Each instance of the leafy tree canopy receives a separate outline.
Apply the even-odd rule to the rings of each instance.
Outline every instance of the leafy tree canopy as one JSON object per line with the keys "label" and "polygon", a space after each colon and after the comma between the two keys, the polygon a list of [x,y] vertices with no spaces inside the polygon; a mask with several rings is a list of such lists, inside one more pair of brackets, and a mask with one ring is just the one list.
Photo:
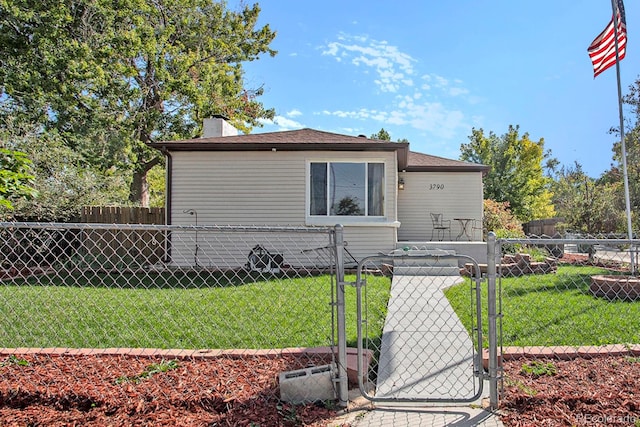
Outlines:
{"label": "leafy tree canopy", "polygon": [[100,170],[84,163],[80,155],[65,145],[63,139],[54,131],[43,133],[35,131],[26,132],[24,137],[12,139],[12,146],[24,152],[32,161],[31,170],[33,175],[32,186],[37,192],[37,197],[27,199],[23,198],[16,201],[11,215],[16,219],[21,220],[52,221],[76,221],[82,206],[108,205],[121,204],[121,200],[126,200],[126,183],[121,175],[115,170]]}
{"label": "leafy tree canopy", "polygon": [[622,232],[624,228],[624,205],[622,199],[618,195],[622,190],[622,182],[610,183],[595,180],[585,174],[580,164],[576,162],[574,166],[570,168],[562,167],[557,171],[552,185],[553,191],[553,201],[559,217],[563,218],[569,230],[591,234]]}
{"label": "leafy tree canopy", "polygon": [[391,136],[383,127],[379,132],[375,133],[370,136],[371,139],[375,139],[387,141],[391,141]]}
{"label": "leafy tree canopy", "polygon": [[37,193],[31,186],[34,177],[30,173],[31,162],[28,158],[25,153],[4,148],[0,148],[0,209],[5,210],[9,210],[13,209],[13,202],[21,198],[33,198]]}
{"label": "leafy tree canopy", "polygon": [[519,237],[524,237],[524,233],[522,228],[522,224],[511,212],[508,202],[499,202],[489,199],[485,199],[483,202],[483,229],[489,231],[495,232],[498,238]]}
{"label": "leafy tree canopy", "polygon": [[500,202],[508,202],[510,208],[513,213],[520,221],[524,222],[535,219],[553,217],[555,212],[551,200],[552,195],[549,189],[550,178],[546,177],[543,172],[543,162],[550,154],[544,151],[544,140],[534,141],[530,140],[528,133],[520,134],[518,126],[509,126],[508,132],[500,136],[490,131],[487,136],[482,129],[473,129],[469,139],[469,143],[461,145],[460,160],[492,166],[484,179],[484,198]]}
{"label": "leafy tree canopy", "polygon": [[[624,97],[623,102],[629,107],[626,118],[629,125],[625,127],[625,146],[630,205],[630,209],[632,214],[632,222],[634,230],[640,230],[640,217],[636,213],[640,208],[640,77],[638,77],[634,83],[628,87],[629,91]],[[621,183],[620,196],[622,203],[622,209],[626,210],[626,205],[624,201],[623,176],[623,168],[622,145],[618,140],[613,146],[613,159],[615,163],[602,177],[600,181],[614,184]],[[619,128],[613,128],[611,132],[619,135]]]}
{"label": "leafy tree canopy", "polygon": [[[387,141],[391,141],[391,136],[383,127],[379,132],[375,133],[370,136],[370,139],[374,139]],[[398,139],[397,142],[404,143],[408,143],[409,141],[405,138],[401,138],[403,139]]]}
{"label": "leafy tree canopy", "polygon": [[80,154],[83,162],[103,171],[114,169],[130,175],[129,199],[137,204],[148,205],[147,173],[162,161],[162,155],[146,145],[153,140],[188,138],[200,135],[202,119],[218,113],[227,116],[236,127],[247,132],[263,118],[272,118],[275,113],[256,100],[262,93],[262,87],[250,89],[244,87],[242,62],[256,60],[263,54],[276,55],[269,46],[276,34],[266,25],[258,28],[259,5],[243,6],[238,12],[228,10],[225,3],[208,0],[62,0],[0,0],[0,99],[3,113],[27,122],[40,125],[43,132],[55,130],[67,146]]}

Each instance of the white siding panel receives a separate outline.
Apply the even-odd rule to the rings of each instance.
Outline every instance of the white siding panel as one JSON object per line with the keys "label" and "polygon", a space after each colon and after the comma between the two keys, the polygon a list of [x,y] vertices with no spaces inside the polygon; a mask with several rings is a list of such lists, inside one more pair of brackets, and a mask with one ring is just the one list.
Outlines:
{"label": "white siding panel", "polygon": [[[256,245],[260,245],[272,254],[281,254],[286,265],[296,268],[327,268],[329,264],[329,254],[326,248],[330,245],[328,234],[322,233],[308,233],[258,232],[248,233],[211,232],[200,229],[196,240],[195,231],[173,231],[172,236],[171,258],[173,266],[190,267],[196,265],[207,268],[230,269],[241,268],[247,264],[249,253]],[[396,229],[391,227],[344,227],[344,239],[348,252],[358,261],[365,257],[387,253],[395,249]],[[344,261],[353,266],[353,260],[347,255]]]}
{"label": "white siding panel", "polygon": [[236,225],[301,225],[304,219],[305,172],[304,161],[292,161],[279,153],[264,152],[260,153],[248,153],[180,152],[173,155],[172,210],[172,223],[177,224],[191,224],[194,218],[183,213],[186,209],[195,209],[198,213],[199,224]]}
{"label": "white siding panel", "polygon": [[[173,152],[171,223],[177,225],[196,224],[196,216],[184,212],[191,209],[197,212],[197,225],[243,225],[306,226],[306,198],[307,164],[311,161],[383,161],[386,165],[385,223],[391,223],[397,220],[396,204],[397,190],[396,153],[358,152],[267,152]],[[396,229],[392,225],[348,227],[349,217],[343,217],[340,222],[345,226],[345,238],[349,243],[349,250],[359,258],[394,249],[396,240]],[[233,260],[202,234],[199,238],[199,264],[207,266],[212,265],[234,267],[244,263],[251,244],[239,244],[233,251]],[[194,259],[194,242],[173,242],[172,259],[181,265],[190,265]],[[286,251],[286,248],[276,247],[277,252]],[[289,253],[288,259],[297,258]]]}
{"label": "white siding panel", "polygon": [[[482,176],[481,172],[412,172],[399,174],[405,179],[405,190],[398,192],[398,219],[401,223],[398,233],[398,241],[430,241],[432,234],[432,226],[430,213],[442,213],[445,219],[451,220],[451,236],[454,241],[460,230],[460,224],[452,218],[470,218],[481,220],[483,209],[483,199]],[[480,231],[474,231],[473,240],[483,240]],[[444,240],[449,240],[447,235]]]}
{"label": "white siding panel", "polygon": [[194,218],[182,212],[188,209],[197,210],[200,224],[267,225],[304,225],[306,209],[306,165],[308,161],[355,160],[359,159],[385,161],[386,165],[386,183],[385,212],[389,221],[396,221],[396,186],[395,153],[303,152],[246,152],[228,153],[206,152],[175,152],[173,156],[172,197],[172,224],[191,224]]}
{"label": "white siding panel", "polygon": [[365,257],[389,253],[395,249],[396,235],[396,228],[390,227],[344,227],[344,239],[347,244],[346,249],[359,261]]}
{"label": "white siding panel", "polygon": [[330,240],[328,232],[306,233],[267,231],[244,231],[231,232],[199,228],[197,238],[195,231],[173,231],[172,236],[171,258],[173,266],[190,267],[196,265],[207,268],[228,269],[237,269],[246,266],[249,255],[253,248],[259,245],[273,255],[281,255],[285,265],[297,268],[325,268],[329,266],[327,252],[322,250],[329,245]]}

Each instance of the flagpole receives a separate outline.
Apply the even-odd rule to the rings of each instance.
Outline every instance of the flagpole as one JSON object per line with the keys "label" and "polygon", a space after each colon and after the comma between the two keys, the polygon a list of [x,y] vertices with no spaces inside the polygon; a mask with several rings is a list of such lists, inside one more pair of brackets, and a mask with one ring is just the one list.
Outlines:
{"label": "flagpole", "polygon": [[[616,5],[616,0],[611,0],[614,24],[614,37],[616,60],[617,86],[620,126],[621,146],[623,170],[623,176],[625,196],[626,211],[628,235],[629,240],[633,240],[633,235],[628,178],[627,168],[626,149],[624,126],[623,105],[620,72],[620,64],[618,46],[618,9]],[[633,247],[631,247],[630,256],[630,266],[632,275],[636,273],[635,258]]]}

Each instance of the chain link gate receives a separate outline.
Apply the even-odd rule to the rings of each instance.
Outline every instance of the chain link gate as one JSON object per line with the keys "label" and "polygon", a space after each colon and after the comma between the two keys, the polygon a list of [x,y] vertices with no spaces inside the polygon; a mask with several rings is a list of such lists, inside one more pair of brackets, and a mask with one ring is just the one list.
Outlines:
{"label": "chain link gate", "polygon": [[[480,267],[473,258],[448,251],[447,250],[397,250],[390,254],[365,258],[358,265],[356,284],[357,315],[358,369],[359,388],[364,397],[375,402],[438,402],[442,403],[473,402],[482,397],[483,380],[487,378],[483,367],[482,294]],[[368,286],[369,277],[382,274],[392,275],[390,288],[385,290]],[[369,302],[379,300],[371,292],[390,292],[387,307],[375,306]],[[460,275],[459,263],[465,264],[466,278]]]}

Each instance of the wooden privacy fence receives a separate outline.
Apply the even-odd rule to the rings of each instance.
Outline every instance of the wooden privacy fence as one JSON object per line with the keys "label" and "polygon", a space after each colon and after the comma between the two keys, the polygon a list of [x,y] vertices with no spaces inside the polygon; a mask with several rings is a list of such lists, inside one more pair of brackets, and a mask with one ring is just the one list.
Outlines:
{"label": "wooden privacy fence", "polygon": [[557,224],[562,222],[565,220],[562,218],[550,218],[548,219],[534,220],[523,224],[523,230],[527,236],[540,236],[545,235],[550,237],[554,236],[558,233],[557,228]]}
{"label": "wooden privacy fence", "polygon": [[[106,230],[96,229],[83,233],[84,242],[83,247],[89,252],[89,256],[97,261],[115,259],[122,260],[128,266],[137,266],[154,264],[165,259],[167,237],[165,232],[161,230],[129,230],[120,228],[116,230]],[[91,206],[82,208],[81,217],[81,223],[124,224],[165,224],[165,208],[119,207],[107,207]],[[119,266],[103,266],[112,268]]]}
{"label": "wooden privacy fence", "polygon": [[85,223],[125,224],[165,224],[165,209],[157,207],[150,208],[136,207],[115,207],[88,206],[82,208],[80,222]]}

